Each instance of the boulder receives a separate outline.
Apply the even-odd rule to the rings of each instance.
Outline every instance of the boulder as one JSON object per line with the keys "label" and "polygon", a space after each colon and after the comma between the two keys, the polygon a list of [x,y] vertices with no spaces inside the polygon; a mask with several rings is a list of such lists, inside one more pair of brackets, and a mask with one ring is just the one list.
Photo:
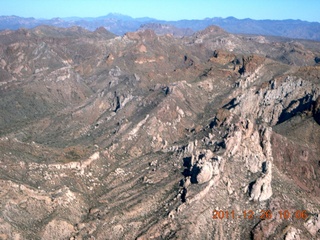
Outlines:
{"label": "boulder", "polygon": [[203,162],[200,162],[196,163],[192,169],[192,175],[191,182],[201,184],[210,181],[213,175],[213,168],[211,163],[207,161]]}

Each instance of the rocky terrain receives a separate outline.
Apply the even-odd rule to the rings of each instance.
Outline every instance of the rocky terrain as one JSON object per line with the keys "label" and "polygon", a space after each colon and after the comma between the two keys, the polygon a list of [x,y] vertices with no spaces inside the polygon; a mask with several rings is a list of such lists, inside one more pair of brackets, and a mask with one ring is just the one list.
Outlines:
{"label": "rocky terrain", "polygon": [[271,37],[234,35],[226,32],[219,27],[211,26],[188,37],[177,38],[171,34],[156,33],[148,29],[127,33],[123,36],[115,36],[101,27],[92,32],[79,27],[63,28],[41,26],[30,30],[0,31],[0,186],[0,239],[256,239],[274,239],[299,240],[320,239],[320,50],[320,43]]}

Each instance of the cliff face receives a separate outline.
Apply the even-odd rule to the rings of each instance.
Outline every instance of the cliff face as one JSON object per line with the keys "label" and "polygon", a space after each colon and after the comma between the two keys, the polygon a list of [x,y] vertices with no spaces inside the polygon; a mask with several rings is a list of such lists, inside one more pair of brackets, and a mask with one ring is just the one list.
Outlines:
{"label": "cliff face", "polygon": [[1,187],[0,222],[0,236],[5,239],[136,239],[307,239],[319,239],[320,177],[319,157],[320,135],[319,118],[320,72],[316,57],[320,55],[318,42],[276,42],[274,38],[232,35],[214,26],[187,38],[177,39],[170,35],[159,36],[149,30],[128,33],[122,37],[115,37],[102,29],[92,32],[79,28],[64,29],[41,27],[31,30],[5,31],[0,33],[0,89],[1,93],[0,112],[0,181]]}

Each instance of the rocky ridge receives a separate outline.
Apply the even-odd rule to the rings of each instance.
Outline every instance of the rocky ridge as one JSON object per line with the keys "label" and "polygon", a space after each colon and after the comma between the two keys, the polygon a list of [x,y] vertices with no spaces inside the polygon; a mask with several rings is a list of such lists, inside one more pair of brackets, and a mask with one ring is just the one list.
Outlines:
{"label": "rocky ridge", "polygon": [[[230,34],[217,27],[212,26],[187,38],[179,39],[167,34],[160,36],[149,30],[128,33],[121,37],[113,36],[102,29],[92,32],[80,28],[62,29],[43,26],[32,30],[4,31],[0,33],[1,93],[0,143],[1,161],[0,169],[1,179],[0,233],[2,238],[28,239],[153,239],[319,239],[319,144],[319,90],[318,42],[291,41],[285,42],[262,36],[240,36]],[[214,210],[235,211],[236,217],[213,219]],[[271,210],[271,218],[259,219],[262,210]],[[306,210],[306,219],[296,218],[294,212]],[[278,211],[290,211],[291,219],[284,219]],[[243,211],[255,213],[253,219],[244,218]]]}

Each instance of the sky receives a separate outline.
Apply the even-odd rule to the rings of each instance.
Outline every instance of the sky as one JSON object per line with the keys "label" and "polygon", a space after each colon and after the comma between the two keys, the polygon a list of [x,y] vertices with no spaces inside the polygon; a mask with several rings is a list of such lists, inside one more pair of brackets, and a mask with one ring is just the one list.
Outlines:
{"label": "sky", "polygon": [[150,17],[163,20],[200,19],[218,17],[227,17],[232,16],[240,19],[249,18],[258,20],[263,19],[272,19],[276,20],[291,19],[297,19],[314,22],[320,22],[320,0],[191,0],[95,0],[0,0],[0,15],[16,15],[22,17],[30,17],[51,19],[57,17],[95,17],[104,16],[110,13],[118,13],[135,17]]}

